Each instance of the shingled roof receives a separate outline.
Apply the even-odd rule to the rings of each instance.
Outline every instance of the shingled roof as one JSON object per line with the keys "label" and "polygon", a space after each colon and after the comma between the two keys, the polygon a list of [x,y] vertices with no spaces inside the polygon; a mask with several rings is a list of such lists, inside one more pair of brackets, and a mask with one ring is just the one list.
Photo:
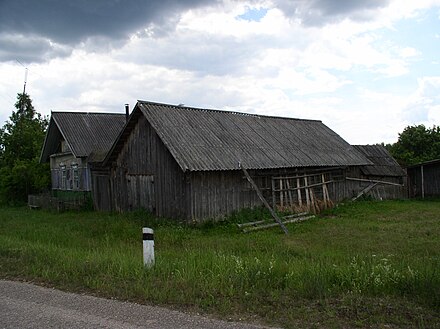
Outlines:
{"label": "shingled roof", "polygon": [[102,161],[109,150],[115,141],[126,122],[125,114],[97,113],[73,112],[52,112],[50,121],[40,159],[41,162],[46,162],[51,154],[56,153],[60,139],[64,139],[75,157],[92,157],[94,161]]}
{"label": "shingled roof", "polygon": [[354,147],[368,158],[374,165],[365,166],[361,168],[364,175],[371,176],[387,176],[398,177],[406,175],[404,171],[394,158],[390,154],[383,145],[355,145]]}
{"label": "shingled roof", "polygon": [[[202,109],[142,101],[138,101],[130,120],[136,120],[140,111],[151,125],[177,162],[183,171],[203,171],[239,169],[239,162],[248,169],[260,169],[319,166],[346,166],[371,164],[365,157],[320,121],[285,118],[249,114],[225,111]],[[110,153],[106,159],[112,159],[115,155]],[[113,147],[113,153],[121,147]],[[130,122],[126,129],[131,128]]]}

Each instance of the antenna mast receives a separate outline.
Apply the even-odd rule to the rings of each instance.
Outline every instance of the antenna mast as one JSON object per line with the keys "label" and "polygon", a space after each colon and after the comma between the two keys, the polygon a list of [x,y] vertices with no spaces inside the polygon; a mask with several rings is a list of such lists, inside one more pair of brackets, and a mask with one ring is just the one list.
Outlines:
{"label": "antenna mast", "polygon": [[27,79],[28,73],[28,68],[25,68],[25,73],[24,82],[23,95],[25,94],[26,88]]}

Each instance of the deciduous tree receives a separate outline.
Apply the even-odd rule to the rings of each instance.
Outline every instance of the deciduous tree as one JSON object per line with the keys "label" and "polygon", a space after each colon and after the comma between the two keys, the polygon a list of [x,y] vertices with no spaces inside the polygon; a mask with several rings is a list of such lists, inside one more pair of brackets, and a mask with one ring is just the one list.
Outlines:
{"label": "deciduous tree", "polygon": [[407,126],[399,136],[398,141],[390,146],[389,147],[389,151],[400,164],[406,166],[422,162],[440,158],[440,127],[434,126],[431,128],[427,128],[423,125]]}

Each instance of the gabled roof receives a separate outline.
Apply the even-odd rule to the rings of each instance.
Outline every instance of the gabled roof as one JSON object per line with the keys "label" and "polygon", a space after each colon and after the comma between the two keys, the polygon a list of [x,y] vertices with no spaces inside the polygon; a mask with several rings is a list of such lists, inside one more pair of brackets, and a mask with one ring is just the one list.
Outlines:
{"label": "gabled roof", "polygon": [[[183,171],[233,170],[239,168],[239,163],[249,169],[287,168],[292,167],[365,165],[370,163],[365,157],[320,121],[295,119],[265,116],[225,111],[192,108],[142,101],[138,101],[129,121],[136,120],[140,115],[144,115],[177,162]],[[134,126],[130,121],[107,157],[105,161],[111,161],[120,149],[123,137],[128,135],[127,131]]]}
{"label": "gabled roof", "polygon": [[58,146],[61,140],[65,140],[69,147],[72,153],[76,157],[92,157],[94,161],[102,161],[116,139],[126,122],[126,114],[71,112],[52,112],[41,155],[40,162],[47,162],[50,156],[57,152]]}
{"label": "gabled roof", "polygon": [[368,158],[374,165],[365,166],[361,168],[363,173],[368,176],[404,176],[406,175],[404,171],[394,158],[393,158],[383,145],[355,145],[354,147]]}

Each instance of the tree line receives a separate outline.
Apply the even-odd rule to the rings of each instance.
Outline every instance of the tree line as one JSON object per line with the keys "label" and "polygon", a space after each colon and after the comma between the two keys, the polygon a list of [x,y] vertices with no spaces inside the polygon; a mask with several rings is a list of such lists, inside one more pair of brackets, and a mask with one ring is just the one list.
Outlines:
{"label": "tree line", "polygon": [[[26,203],[28,195],[50,190],[50,171],[49,164],[40,164],[39,160],[48,124],[48,118],[43,116],[35,110],[29,95],[25,93],[18,93],[15,109],[0,131],[0,204],[15,204]],[[426,161],[440,159],[440,127],[436,126],[430,128],[423,125],[413,125],[405,128],[400,134],[396,143],[384,145],[395,159],[403,166],[407,166]]]}

